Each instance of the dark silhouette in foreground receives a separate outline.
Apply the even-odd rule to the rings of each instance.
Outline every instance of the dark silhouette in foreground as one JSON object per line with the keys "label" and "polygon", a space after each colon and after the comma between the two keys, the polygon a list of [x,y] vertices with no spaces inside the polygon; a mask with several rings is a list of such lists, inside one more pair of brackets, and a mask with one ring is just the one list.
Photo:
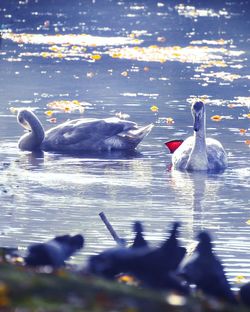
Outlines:
{"label": "dark silhouette in foreground", "polygon": [[35,244],[31,245],[28,249],[28,253],[25,259],[26,264],[32,266],[39,266],[48,265],[56,268],[65,265],[65,261],[76,252],[83,247],[84,243],[84,239],[82,235],[79,234],[74,236],[66,235],[56,237],[48,242]]}
{"label": "dark silhouette in foreground", "polygon": [[189,283],[194,284],[206,295],[222,300],[232,303],[236,303],[236,299],[230,287],[229,283],[226,278],[222,264],[220,262],[213,252],[212,247],[211,239],[208,233],[202,232],[198,235],[199,243],[193,256],[190,260],[184,267],[182,270],[182,272]]}
{"label": "dark silhouette in foreground", "polygon": [[153,288],[161,289],[173,289],[182,293],[188,293],[188,288],[179,281],[175,274],[175,272],[183,258],[186,252],[185,248],[179,246],[177,238],[179,223],[174,223],[170,236],[159,248],[150,249],[147,246],[139,248],[118,248],[106,250],[98,255],[90,257],[89,262],[89,268],[90,272],[110,279],[121,273],[131,274],[141,281],[143,285]]}
{"label": "dark silhouette in foreground", "polygon": [[141,248],[148,247],[148,243],[145,239],[143,235],[143,227],[141,222],[137,221],[134,224],[133,229],[136,234],[132,246],[131,244],[131,248]]}

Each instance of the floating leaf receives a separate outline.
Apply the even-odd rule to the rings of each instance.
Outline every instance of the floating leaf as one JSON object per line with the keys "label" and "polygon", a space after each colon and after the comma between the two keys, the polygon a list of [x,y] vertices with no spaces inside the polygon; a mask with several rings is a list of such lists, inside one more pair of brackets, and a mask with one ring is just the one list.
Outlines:
{"label": "floating leaf", "polygon": [[95,54],[90,56],[92,57],[91,58],[94,60],[100,60],[101,59],[101,55]]}
{"label": "floating leaf", "polygon": [[235,277],[235,283],[240,284],[246,283],[247,281],[246,277],[242,275],[239,275]]}
{"label": "floating leaf", "polygon": [[250,219],[245,222],[247,223],[245,224],[250,225]]}
{"label": "floating leaf", "polygon": [[166,123],[169,124],[174,124],[174,119],[170,117],[167,117],[166,119]]}
{"label": "floating leaf", "polygon": [[69,106],[66,106],[64,109],[65,112],[70,112],[70,110],[71,110]]}
{"label": "floating leaf", "polygon": [[[250,140],[246,140],[245,143],[245,144],[250,146]],[[250,224],[250,219],[249,221],[249,226]]]}
{"label": "floating leaf", "polygon": [[120,53],[114,53],[110,55],[112,56],[110,57],[115,58],[119,58],[123,55]]}
{"label": "floating leaf", "polygon": [[80,102],[77,100],[71,100],[73,101],[65,100],[61,100],[57,101],[54,101],[47,104],[47,107],[51,108],[51,109],[64,111],[66,112],[78,110],[79,112],[83,113],[86,106],[90,105],[91,104],[84,102]]}
{"label": "floating leaf", "polygon": [[123,71],[121,74],[122,76],[127,77],[128,76],[128,72],[127,71]]}
{"label": "floating leaf", "polygon": [[150,107],[151,111],[155,113],[159,111],[159,108],[155,105],[154,105]]}
{"label": "floating leaf", "polygon": [[57,121],[57,120],[54,116],[52,119],[51,117],[48,121],[51,123],[56,123]]}
{"label": "floating leaf", "polygon": [[50,117],[51,116],[53,115],[53,111],[51,110],[47,110],[49,111],[45,111],[45,114]]}
{"label": "floating leaf", "polygon": [[246,134],[247,130],[245,129],[241,129],[239,130],[240,134],[244,135],[242,134]]}
{"label": "floating leaf", "polygon": [[126,285],[131,285],[138,286],[139,282],[138,281],[133,275],[123,274],[119,276],[118,275],[117,280],[118,282],[128,284]]}
{"label": "floating leaf", "polygon": [[221,121],[222,120],[222,116],[218,115],[215,115],[211,117],[211,120],[216,121]]}

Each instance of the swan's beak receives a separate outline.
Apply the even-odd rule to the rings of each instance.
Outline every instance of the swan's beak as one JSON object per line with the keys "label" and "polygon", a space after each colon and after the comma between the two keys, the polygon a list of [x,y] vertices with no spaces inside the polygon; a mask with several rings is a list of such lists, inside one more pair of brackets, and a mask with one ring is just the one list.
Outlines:
{"label": "swan's beak", "polygon": [[199,115],[195,114],[194,117],[194,130],[195,132],[199,131],[200,127],[200,123],[201,125],[200,120],[200,119]]}

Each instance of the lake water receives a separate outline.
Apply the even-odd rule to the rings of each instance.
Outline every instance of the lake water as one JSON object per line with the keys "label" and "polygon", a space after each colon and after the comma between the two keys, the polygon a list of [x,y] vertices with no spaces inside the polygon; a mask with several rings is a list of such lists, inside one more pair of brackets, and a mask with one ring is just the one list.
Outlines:
{"label": "lake water", "polygon": [[[193,241],[200,230],[210,230],[214,240],[217,253],[223,261],[229,278],[234,283],[240,275],[250,280],[250,259],[249,150],[250,137],[249,126],[249,63],[249,1],[218,1],[213,7],[210,1],[116,1],[112,0],[72,1],[24,0],[16,1],[1,0],[0,7],[2,33],[0,56],[0,128],[1,194],[0,245],[26,247],[31,243],[44,241],[58,235],[69,233],[82,233],[86,240],[85,248],[72,261],[82,265],[89,255],[115,245],[98,215],[103,210],[119,235],[129,241],[133,238],[132,223],[136,220],[143,221],[146,236],[154,246],[164,239],[172,221],[181,221],[181,240],[184,246]],[[52,154],[36,155],[18,150],[17,141],[24,131],[16,121],[15,110],[21,107],[33,108],[46,129],[70,118],[113,116],[118,113],[130,115],[130,119],[143,125],[153,122],[156,126],[138,147],[138,153],[131,154],[118,153],[77,157]],[[219,139],[223,144],[229,156],[229,167],[223,174],[189,174],[168,170],[172,158],[164,145],[165,141],[177,138],[183,139],[192,134],[192,119],[190,111],[190,103],[195,97],[205,99],[207,114],[207,135]],[[73,108],[80,108],[82,101],[86,107],[84,113]],[[157,106],[158,112],[152,112],[152,106]]]}

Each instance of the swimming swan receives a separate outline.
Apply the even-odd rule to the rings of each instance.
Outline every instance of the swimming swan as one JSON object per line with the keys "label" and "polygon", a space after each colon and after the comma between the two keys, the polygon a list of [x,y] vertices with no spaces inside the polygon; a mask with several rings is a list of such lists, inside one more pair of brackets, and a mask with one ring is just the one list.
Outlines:
{"label": "swimming swan", "polygon": [[18,146],[21,150],[28,151],[37,151],[35,150],[51,151],[63,153],[77,153],[93,151],[128,150],[133,150],[151,130],[153,126],[152,124],[142,127],[138,127],[137,124],[131,121],[123,120],[116,117],[112,117],[103,119],[85,118],[67,121],[45,132],[41,123],[35,114],[29,110],[24,109],[18,111],[17,121],[29,132],[23,135],[18,142]]}
{"label": "swimming swan", "polygon": [[[192,113],[194,120],[194,135],[187,138],[184,142],[180,141],[176,141],[166,142],[166,144],[170,149],[171,152],[173,152],[172,159],[172,167],[176,169],[190,171],[208,171],[214,172],[223,171],[227,166],[227,156],[225,151],[223,147],[219,141],[211,138],[206,138],[205,113],[205,105],[200,101],[193,104],[191,108]],[[173,143],[175,145],[171,151],[171,148]]]}

